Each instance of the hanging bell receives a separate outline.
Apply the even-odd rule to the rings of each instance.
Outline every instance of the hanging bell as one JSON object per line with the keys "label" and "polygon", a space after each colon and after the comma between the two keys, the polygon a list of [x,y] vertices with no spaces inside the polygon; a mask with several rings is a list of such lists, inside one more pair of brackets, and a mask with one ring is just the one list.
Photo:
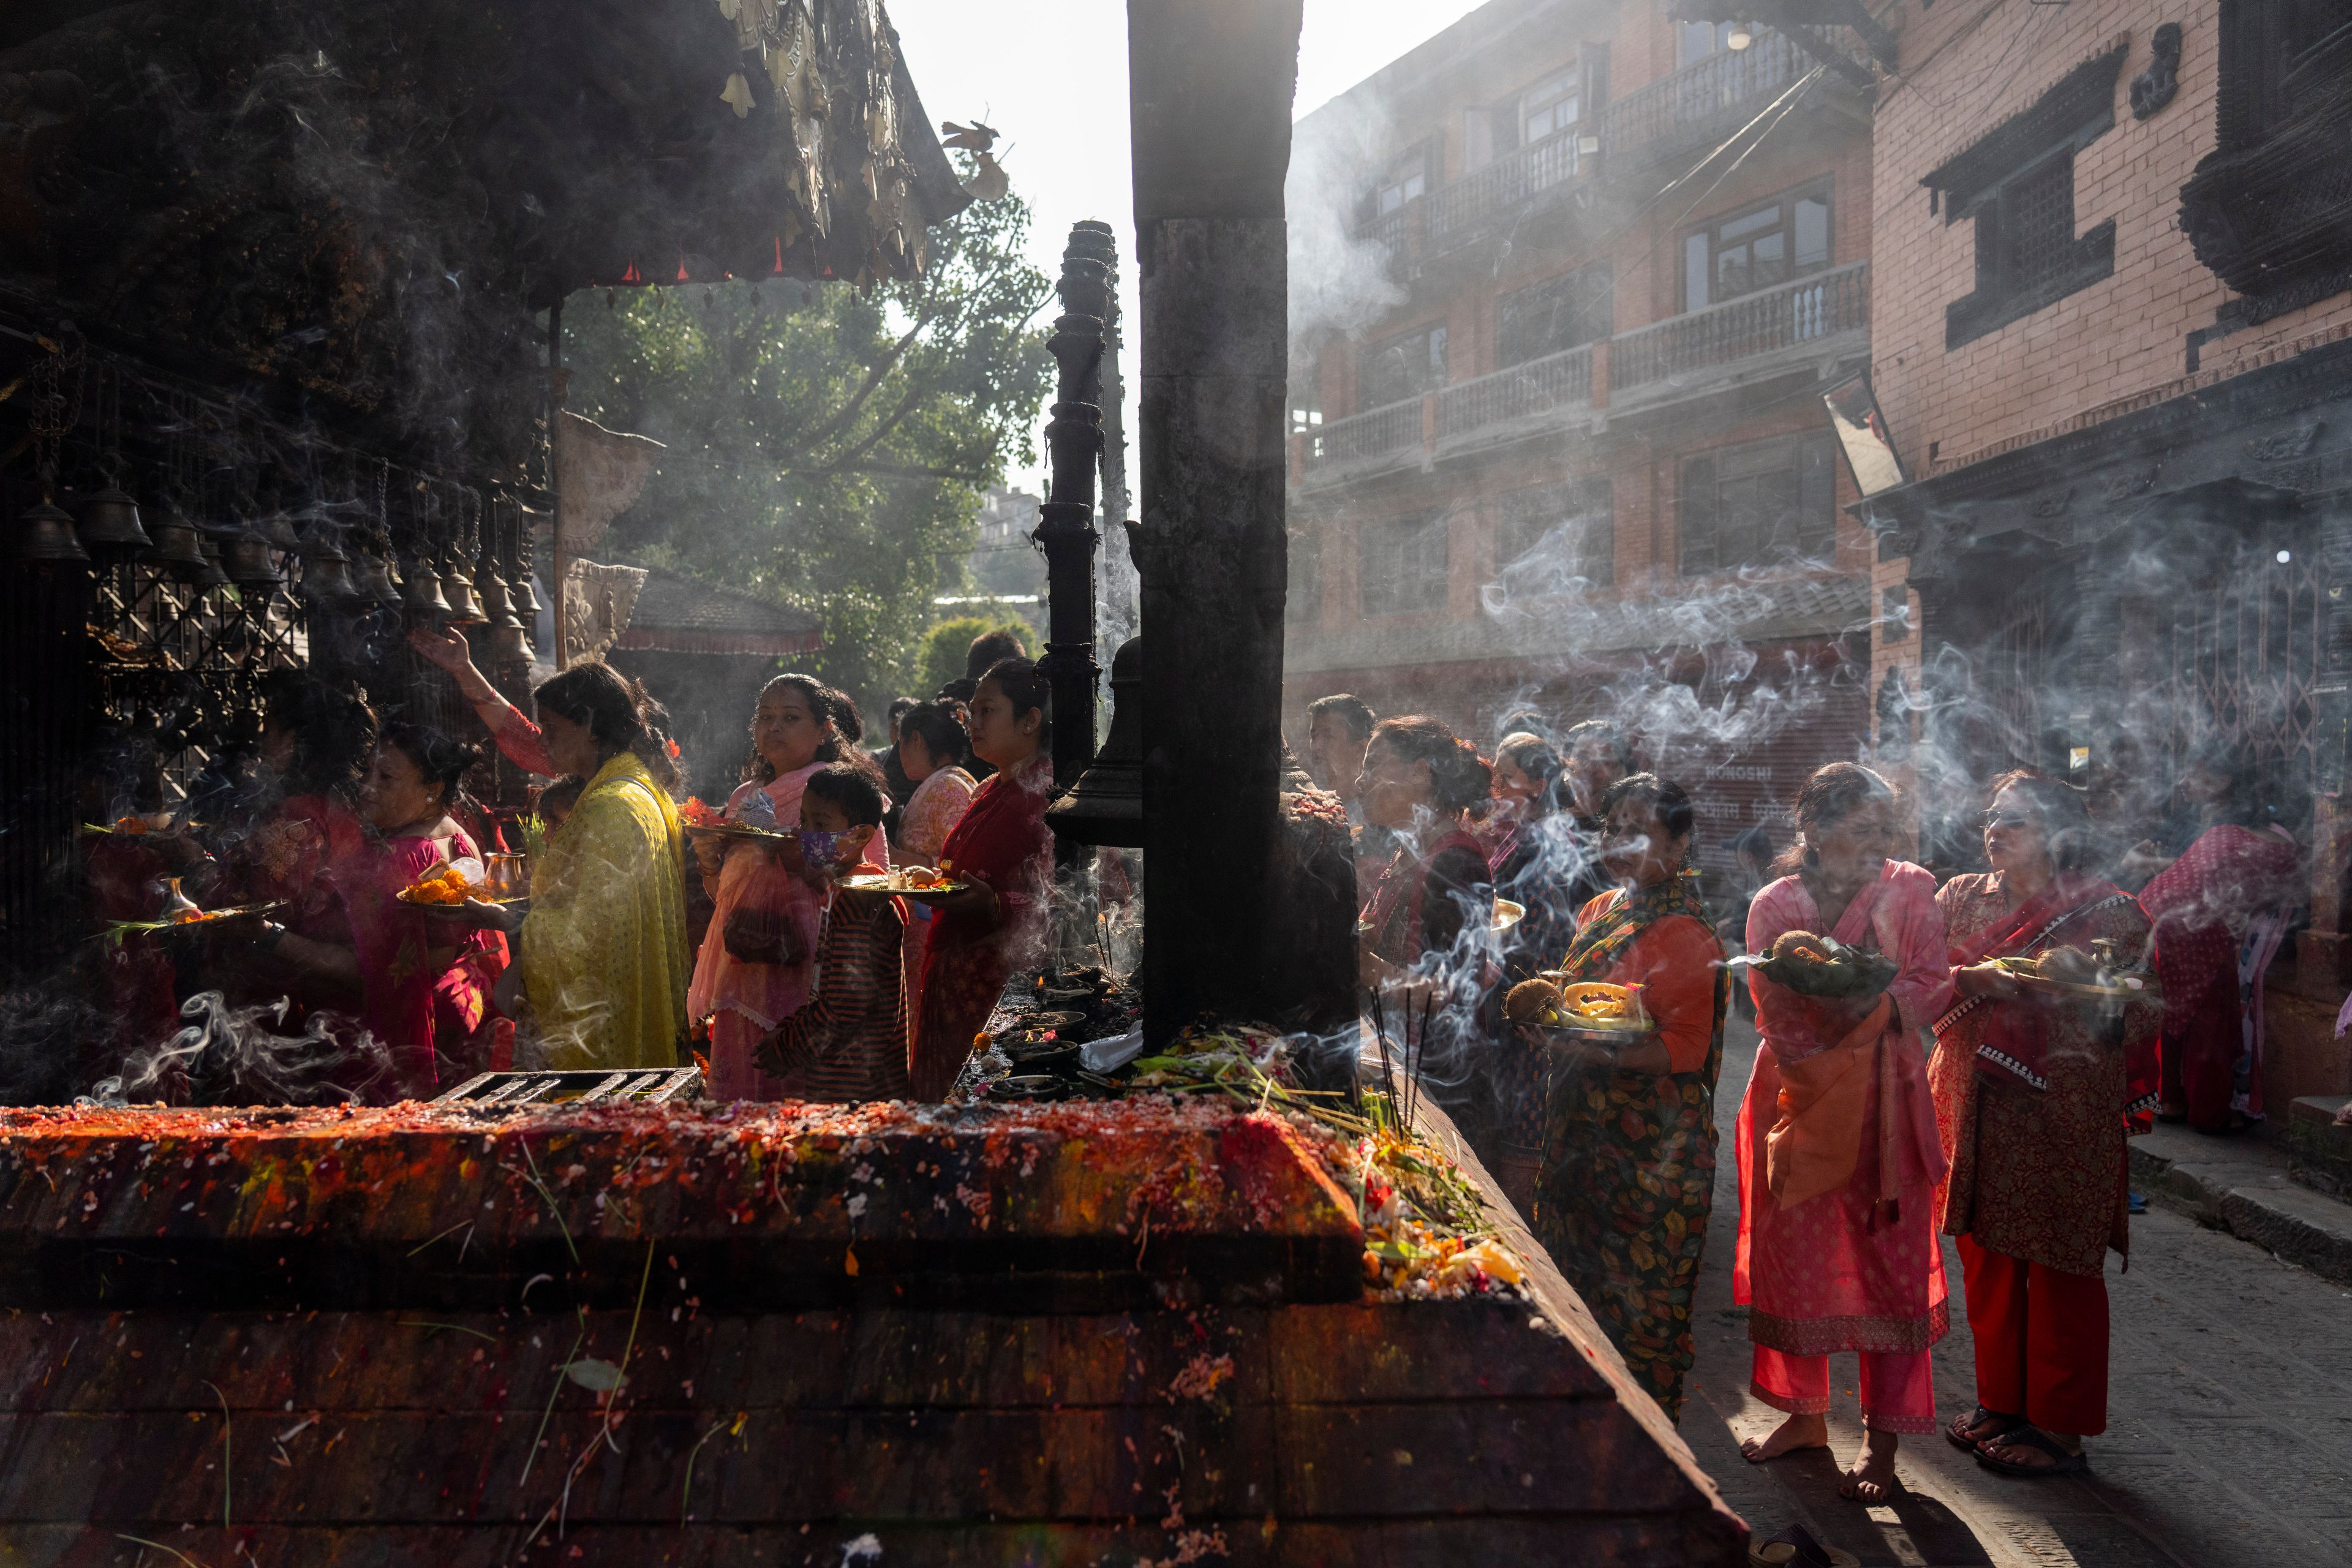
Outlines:
{"label": "hanging bell", "polygon": [[353,552],[351,574],[356,596],[388,607],[396,606],[401,603],[400,594],[382,556],[373,549],[362,546]]}
{"label": "hanging bell", "polygon": [[497,665],[529,664],[535,661],[535,655],[525,629],[519,622],[509,625],[493,626],[488,642],[488,657]]}
{"label": "hanging bell", "polygon": [[318,539],[302,552],[303,572],[301,588],[305,595],[320,605],[345,604],[357,595],[349,574],[347,558],[342,550],[330,540]]}
{"label": "hanging bell", "polygon": [[85,549],[104,559],[124,559],[148,550],[152,542],[142,527],[134,499],[111,484],[85,500],[77,530]]}
{"label": "hanging bell", "polygon": [[439,579],[429,563],[423,556],[412,557],[402,565],[401,601],[406,609],[422,616],[446,618],[450,613],[450,606],[443,595]]}
{"label": "hanging bell", "polygon": [[461,558],[452,557],[445,563],[441,578],[444,595],[450,606],[450,624],[454,626],[480,625],[486,619],[476,597],[466,566]]}
{"label": "hanging bell", "polygon": [[76,536],[71,517],[46,500],[22,513],[13,542],[15,558],[27,563],[89,564],[90,557]]}
{"label": "hanging bell", "polygon": [[1144,843],[1143,776],[1144,750],[1141,742],[1140,638],[1123,643],[1113,658],[1109,683],[1114,704],[1109,731],[1100,750],[1070,790],[1045,810],[1045,820],[1059,837],[1077,844],[1142,847]]}
{"label": "hanging bell", "polygon": [[512,587],[512,603],[517,615],[527,622],[535,624],[538,617],[545,612],[545,606],[537,595],[533,575],[526,569],[519,574]]}
{"label": "hanging bell", "polygon": [[280,582],[280,575],[271,557],[269,542],[257,529],[248,528],[226,537],[222,547],[223,567],[228,581],[240,587],[274,587]]}
{"label": "hanging bell", "polygon": [[175,505],[172,505],[155,526],[153,552],[147,558],[149,563],[165,570],[184,581],[200,574],[205,565],[194,526]]}
{"label": "hanging bell", "polygon": [[510,598],[505,582],[486,556],[476,569],[475,579],[480,609],[487,622],[495,627],[521,624],[513,613]]}
{"label": "hanging bell", "polygon": [[211,538],[202,540],[200,548],[204,558],[204,566],[193,580],[193,584],[200,593],[230,584],[231,580],[224,570],[222,548],[218,542]]}
{"label": "hanging bell", "polygon": [[287,515],[280,510],[274,510],[252,524],[270,549],[284,553],[293,553],[299,550],[299,542]]}

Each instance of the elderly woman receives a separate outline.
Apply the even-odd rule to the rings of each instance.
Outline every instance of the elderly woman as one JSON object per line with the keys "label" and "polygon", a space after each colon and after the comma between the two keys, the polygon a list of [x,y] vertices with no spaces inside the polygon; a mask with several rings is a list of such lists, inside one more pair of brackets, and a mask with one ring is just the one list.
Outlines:
{"label": "elderly woman", "polygon": [[1882,994],[1853,1000],[1806,997],[1750,971],[1762,1043],[1738,1122],[1742,1210],[1733,1300],[1751,1307],[1752,1391],[1761,1402],[1791,1414],[1770,1436],[1742,1444],[1751,1463],[1827,1444],[1830,1353],[1857,1352],[1865,1448],[1840,1482],[1843,1494],[1874,1504],[1891,1494],[1898,1433],[1936,1429],[1929,1350],[1948,1330],[1947,1293],[1931,1205],[1946,1170],[1919,1044],[1920,1032],[1948,1007],[1951,988],[1944,928],[1930,872],[1886,855],[1895,832],[1893,789],[1877,773],[1852,763],[1820,768],[1800,791],[1794,809],[1800,837],[1752,903],[1745,938],[1750,952],[1765,953],[1784,932],[1806,931],[1892,959],[1897,973]]}
{"label": "elderly woman", "polygon": [[669,794],[678,779],[666,733],[667,715],[635,682],[593,660],[574,666],[536,689],[537,736],[549,773],[588,780],[570,815],[550,833],[532,868],[531,904],[526,918],[477,900],[465,906],[480,923],[521,932],[520,974],[538,1026],[540,1065],[551,1069],[613,1069],[676,1066],[685,1031],[688,972],[681,825]]}
{"label": "elderly woman", "polygon": [[2096,854],[2095,833],[2081,796],[2063,783],[2017,771],[1996,779],[1982,830],[1990,873],[1958,876],[1940,890],[1958,1002],[1934,1026],[1938,1044],[1929,1070],[1940,1130],[1952,1165],[1940,1206],[1941,1230],[1958,1237],[1976,1362],[1978,1406],[1951,1424],[1948,1436],[2000,1472],[2034,1477],[2083,1470],[2081,1437],[2105,1429],[2109,1310],[2101,1268],[2109,1247],[2127,1258],[2126,1118],[2152,1105],[2158,1008],[2151,1001],[2108,1006],[2030,994],[1992,962],[2112,942],[2118,964],[2134,966],[2148,946],[2150,925],[2133,897],[2082,869]]}
{"label": "elderly woman", "polygon": [[1586,904],[1561,971],[1570,979],[1639,986],[1655,1031],[1557,1064],[1549,1086],[1533,1223],[1536,1235],[1594,1313],[1643,1387],[1677,1423],[1696,1349],[1690,1315],[1713,1194],[1717,1138],[1713,1105],[1720,1064],[1728,981],[1689,861],[1695,807],[1681,785],[1642,773],[1611,784],[1601,800],[1602,859],[1621,885]]}

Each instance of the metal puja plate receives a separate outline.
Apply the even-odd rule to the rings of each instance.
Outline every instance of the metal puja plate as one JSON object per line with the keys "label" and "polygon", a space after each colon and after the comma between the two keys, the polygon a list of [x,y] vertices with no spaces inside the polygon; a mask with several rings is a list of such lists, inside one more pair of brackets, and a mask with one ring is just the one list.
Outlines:
{"label": "metal puja plate", "polygon": [[2138,986],[2124,984],[2107,986],[2056,980],[2000,964],[2003,973],[2026,991],[2069,1000],[2118,1005],[2137,1001],[2161,1003],[2161,994],[2153,976],[2130,975],[2120,978],[2140,980]]}
{"label": "metal puja plate", "polygon": [[685,824],[684,831],[691,835],[703,835],[711,837],[780,842],[793,837],[793,834],[740,824],[723,823],[709,825]]}
{"label": "metal puja plate", "polygon": [[[402,899],[402,902],[430,916],[452,920],[461,919],[467,914],[467,904],[423,903]],[[526,895],[504,899],[483,899],[477,897],[467,901],[479,901],[502,910],[528,912],[530,900]]]}
{"label": "metal puja plate", "polygon": [[1653,1033],[1656,1026],[1654,1020],[1644,1017],[1622,1019],[1593,1019],[1570,1022],[1545,1022],[1535,1026],[1546,1034],[1579,1038],[1622,1042]]}
{"label": "metal puja plate", "polygon": [[889,875],[879,873],[863,873],[847,879],[843,885],[854,890],[886,893],[919,903],[934,903],[966,889],[971,884],[958,881],[928,888],[913,889],[891,885]]}

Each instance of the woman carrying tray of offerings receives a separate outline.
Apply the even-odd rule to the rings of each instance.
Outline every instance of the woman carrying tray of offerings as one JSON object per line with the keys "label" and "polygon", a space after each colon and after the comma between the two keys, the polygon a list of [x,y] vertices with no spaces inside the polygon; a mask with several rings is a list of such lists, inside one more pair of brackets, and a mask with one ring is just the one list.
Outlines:
{"label": "woman carrying tray of offerings", "polygon": [[1840,1485],[1844,1494],[1873,1504],[1890,1495],[1898,1434],[1936,1429],[1929,1350],[1948,1330],[1948,1305],[1933,1213],[1934,1190],[1946,1173],[1918,1034],[1948,1007],[1951,987],[1943,921],[1927,869],[1885,856],[1894,830],[1894,792],[1875,773],[1848,762],[1819,769],[1799,793],[1795,812],[1801,840],[1773,866],[1782,875],[1757,893],[1745,933],[1749,952],[1766,952],[1783,933],[1804,931],[1893,959],[1897,972],[1883,994],[1856,997],[1804,996],[1751,970],[1761,1044],[1737,1127],[1742,1215],[1734,1277],[1734,1303],[1751,1306],[1752,1393],[1790,1416],[1768,1437],[1742,1444],[1753,1463],[1826,1443],[1830,1353],[1858,1352],[1865,1448]]}
{"label": "woman carrying tray of offerings", "polygon": [[2155,1044],[2161,1008],[2150,999],[2111,1008],[2031,994],[1990,961],[2034,957],[2108,939],[2127,967],[2148,949],[2150,924],[2132,896],[2080,868],[2096,853],[2095,831],[2081,796],[2063,783],[2015,771],[1995,780],[1982,827],[1990,873],[1957,876],[1940,890],[1958,1001],[1933,1026],[1938,1041],[1929,1071],[1950,1172],[1940,1199],[1940,1229],[1958,1237],[1977,1373],[1977,1408],[1952,1424],[1948,1435],[2005,1473],[2080,1470],[2080,1436],[2105,1430],[2109,1307],[2101,1270],[2109,1247],[2128,1258],[2126,1124],[2145,1131],[2156,1095]]}
{"label": "woman carrying tray of offerings", "polygon": [[[777,1080],[759,1071],[754,1058],[759,1042],[808,1001],[824,896],[803,877],[797,840],[763,842],[697,835],[691,839],[704,884],[715,902],[691,980],[688,1005],[691,1018],[711,1017],[709,1083],[712,1099],[775,1100],[784,1097]],[[789,673],[773,678],[761,692],[751,722],[752,775],[730,794],[725,819],[790,831],[800,820],[802,795],[807,779],[824,766],[850,758],[879,770],[855,742],[862,737],[862,724],[852,700],[805,674]]]}
{"label": "woman carrying tray of offerings", "polygon": [[[1542,1100],[1540,1165],[1535,1179],[1534,1232],[1591,1310],[1643,1386],[1677,1423],[1696,1349],[1690,1319],[1717,1166],[1714,1093],[1721,1064],[1728,977],[1688,859],[1696,810],[1681,785],[1642,773],[1616,781],[1601,799],[1602,859],[1622,885],[1587,902],[1561,972],[1562,979],[1638,986],[1656,1030],[1552,1063]],[[1545,1050],[1534,1031],[1520,1030],[1526,1046]]]}
{"label": "woman carrying tray of offerings", "polygon": [[919,987],[921,1012],[908,1068],[912,1093],[917,1100],[941,1100],[951,1089],[1011,974],[1042,954],[1046,935],[1053,867],[1052,836],[1043,817],[1055,788],[1049,745],[1050,694],[1046,681],[1029,659],[1003,658],[990,668],[978,682],[970,708],[971,749],[993,769],[942,845],[940,864],[966,887],[937,902]]}
{"label": "woman carrying tray of offerings", "polygon": [[[948,837],[968,810],[978,785],[962,765],[970,744],[961,705],[944,700],[914,705],[899,721],[895,759],[913,786],[898,816],[898,848],[909,865],[938,867]],[[922,903],[908,903],[904,941],[904,1013],[910,1051],[920,1010],[922,970],[935,912]]]}

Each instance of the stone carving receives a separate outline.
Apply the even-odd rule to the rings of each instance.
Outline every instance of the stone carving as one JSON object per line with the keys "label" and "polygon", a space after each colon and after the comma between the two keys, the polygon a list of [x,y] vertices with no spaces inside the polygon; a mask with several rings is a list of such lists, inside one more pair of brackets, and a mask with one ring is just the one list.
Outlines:
{"label": "stone carving", "polygon": [[2248,456],[2255,461],[2276,462],[2303,457],[2311,451],[2321,427],[2317,421],[2248,439],[2245,447]]}
{"label": "stone carving", "polygon": [[2053,518],[2063,514],[2068,510],[2074,489],[2070,486],[2035,498],[2029,505],[2030,513],[2036,518]]}
{"label": "stone carving", "polygon": [[2147,490],[2153,485],[2157,473],[2155,467],[2146,468],[2119,470],[2104,477],[2101,481],[2101,491],[2105,500],[2110,502],[2118,502]]}
{"label": "stone carving", "polygon": [[2166,23],[2156,27],[2152,39],[2152,56],[2147,68],[2131,80],[2129,91],[2130,102],[2135,119],[2146,120],[2170,103],[2177,92],[2182,45],[2182,28],[2179,23]]}

